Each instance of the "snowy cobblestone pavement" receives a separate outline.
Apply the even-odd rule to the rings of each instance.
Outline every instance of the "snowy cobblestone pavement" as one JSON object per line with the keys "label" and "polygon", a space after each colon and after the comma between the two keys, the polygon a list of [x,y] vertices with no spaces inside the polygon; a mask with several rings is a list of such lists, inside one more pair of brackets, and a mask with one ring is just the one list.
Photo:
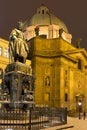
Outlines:
{"label": "snowy cobblestone pavement", "polygon": [[[81,119],[68,117],[67,125],[73,125],[75,127],[71,128],[70,129],[70,130],[87,130],[87,118],[84,120],[83,118]],[[68,129],[68,130],[69,130],[69,129]]]}
{"label": "snowy cobblestone pavement", "polygon": [[[45,130],[87,130],[87,118],[84,120],[83,118],[81,119],[70,117],[68,117],[67,120],[67,124],[53,127],[49,128],[45,128]],[[43,130],[42,128],[41,130]]]}

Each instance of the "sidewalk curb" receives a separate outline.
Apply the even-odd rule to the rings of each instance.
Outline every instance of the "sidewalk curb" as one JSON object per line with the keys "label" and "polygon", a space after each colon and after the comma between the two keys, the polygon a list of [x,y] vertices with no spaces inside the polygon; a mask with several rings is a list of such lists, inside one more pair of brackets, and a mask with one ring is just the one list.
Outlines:
{"label": "sidewalk curb", "polygon": [[45,128],[39,129],[42,130],[61,130],[71,128],[75,127],[72,125],[67,126],[69,125],[65,126],[58,126]]}

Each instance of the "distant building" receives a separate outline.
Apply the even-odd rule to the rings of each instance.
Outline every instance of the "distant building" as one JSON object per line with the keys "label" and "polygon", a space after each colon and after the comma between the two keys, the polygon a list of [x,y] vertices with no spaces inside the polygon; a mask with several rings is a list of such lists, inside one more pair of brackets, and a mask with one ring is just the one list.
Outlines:
{"label": "distant building", "polygon": [[1,38],[0,39],[0,68],[4,69],[8,63],[9,62],[8,57],[9,57],[8,50],[8,41]]}
{"label": "distant building", "polygon": [[6,66],[9,62],[8,56],[9,58],[8,49],[8,41],[1,38],[0,39],[0,85],[2,81],[2,76],[5,68]]}
{"label": "distant building", "polygon": [[[31,62],[33,74],[34,74],[36,78],[35,83],[35,104],[39,106],[58,107],[67,107],[69,111],[70,110],[73,109],[78,110],[78,106],[79,107],[84,110],[85,108],[87,111],[87,93],[86,95],[87,87],[87,51],[83,48],[80,47],[80,40],[78,40],[77,45],[78,46],[74,46],[72,43],[72,35],[70,34],[69,33],[67,28],[65,24],[53,14],[50,11],[47,7],[43,6],[41,6],[41,7],[37,9],[37,11],[32,17],[29,21],[24,22],[24,26],[23,27],[25,38],[28,42],[30,50],[30,54],[29,54]],[[38,32],[34,32],[36,28],[38,28]]]}

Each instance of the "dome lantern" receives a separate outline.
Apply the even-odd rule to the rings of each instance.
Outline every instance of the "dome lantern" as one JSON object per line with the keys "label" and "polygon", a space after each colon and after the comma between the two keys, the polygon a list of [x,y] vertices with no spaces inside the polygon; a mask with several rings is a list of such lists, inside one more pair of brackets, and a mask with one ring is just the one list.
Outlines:
{"label": "dome lantern", "polygon": [[27,22],[25,24],[24,30],[26,30],[25,34],[25,38],[28,40],[35,36],[35,29],[38,25],[40,31],[39,32],[40,36],[44,38],[44,37],[48,39],[56,38],[59,37],[59,29],[61,29],[62,28],[64,32],[63,34],[63,38],[67,41],[71,43],[71,38],[72,38],[71,34],[68,33],[68,30],[66,26],[63,21],[62,21],[58,18],[52,13],[51,12],[46,6],[43,5],[38,8],[37,9],[36,13],[32,16],[30,20],[27,20]]}

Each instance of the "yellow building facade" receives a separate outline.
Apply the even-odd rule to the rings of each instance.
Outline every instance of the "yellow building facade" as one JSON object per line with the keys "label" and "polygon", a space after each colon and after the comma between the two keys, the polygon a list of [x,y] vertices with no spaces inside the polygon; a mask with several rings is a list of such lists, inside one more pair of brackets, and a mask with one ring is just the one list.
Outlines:
{"label": "yellow building facade", "polygon": [[75,45],[69,43],[62,38],[50,39],[43,39],[39,37],[36,37],[31,40],[30,40],[29,44],[31,45],[31,57],[33,74],[34,74],[36,78],[35,85],[35,101],[36,105],[46,106],[51,107],[66,107],[69,109],[67,110],[75,109],[75,111],[78,107],[78,103],[81,102],[82,108],[82,109],[86,109],[87,108],[86,103],[87,105],[87,98],[86,94],[87,88],[86,82],[87,84],[87,54],[86,50],[82,48],[78,48],[74,46]]}
{"label": "yellow building facade", "polygon": [[4,70],[6,66],[9,62],[9,58],[8,60],[9,57],[8,50],[8,41],[4,39],[0,38],[0,68],[2,68]]}
{"label": "yellow building facade", "polygon": [[[8,49],[8,41],[1,38],[0,39],[0,75],[2,75],[2,70],[4,73],[4,70],[6,66],[9,62],[8,56],[9,58]],[[1,78],[0,81],[0,85],[2,81],[2,76],[0,78]]]}

